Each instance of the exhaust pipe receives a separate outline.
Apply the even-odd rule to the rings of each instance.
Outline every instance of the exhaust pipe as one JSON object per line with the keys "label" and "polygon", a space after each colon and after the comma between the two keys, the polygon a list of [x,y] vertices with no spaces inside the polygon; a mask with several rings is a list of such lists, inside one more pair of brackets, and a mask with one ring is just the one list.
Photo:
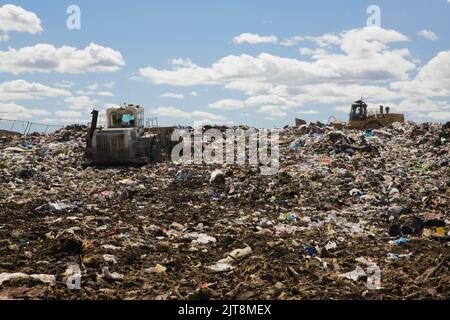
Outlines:
{"label": "exhaust pipe", "polygon": [[92,138],[95,130],[96,130],[98,121],[98,117],[99,113],[98,111],[94,109],[91,113],[92,114],[92,118],[91,123],[88,134],[88,142],[87,140],[88,146],[91,146],[92,142]]}

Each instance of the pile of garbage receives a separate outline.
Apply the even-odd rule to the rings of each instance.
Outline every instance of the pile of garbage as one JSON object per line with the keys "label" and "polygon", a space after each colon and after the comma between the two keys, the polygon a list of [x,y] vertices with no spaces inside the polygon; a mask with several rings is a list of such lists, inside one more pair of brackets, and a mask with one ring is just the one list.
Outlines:
{"label": "pile of garbage", "polygon": [[449,128],[438,124],[395,124],[387,128],[369,131],[341,130],[319,123],[312,123],[296,127],[285,127],[280,134],[280,170],[276,175],[263,176],[255,166],[179,165],[168,162],[140,167],[86,167],[83,163],[86,127],[71,126],[49,135],[0,135],[0,299],[450,299],[449,255],[450,221]]}

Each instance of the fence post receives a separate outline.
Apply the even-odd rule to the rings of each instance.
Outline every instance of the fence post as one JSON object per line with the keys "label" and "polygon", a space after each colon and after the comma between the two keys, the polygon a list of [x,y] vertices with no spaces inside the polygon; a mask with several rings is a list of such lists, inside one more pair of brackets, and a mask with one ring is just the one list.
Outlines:
{"label": "fence post", "polygon": [[46,127],[45,133],[46,135],[49,127],[49,126],[48,124]]}
{"label": "fence post", "polygon": [[27,136],[29,132],[30,127],[31,129],[31,124],[33,124],[29,121],[28,121],[25,128],[24,133],[25,136]]}
{"label": "fence post", "polygon": [[10,131],[14,131],[13,130],[16,120],[13,120],[13,123],[11,127]]}

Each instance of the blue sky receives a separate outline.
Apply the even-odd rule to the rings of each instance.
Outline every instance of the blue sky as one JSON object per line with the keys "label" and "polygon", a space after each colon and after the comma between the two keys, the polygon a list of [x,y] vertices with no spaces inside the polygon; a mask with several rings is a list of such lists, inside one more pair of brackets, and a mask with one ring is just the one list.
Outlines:
{"label": "blue sky", "polygon": [[[41,0],[37,1],[0,1],[0,84],[0,118],[15,118],[55,124],[86,121],[93,106],[101,110],[110,104],[135,103],[146,107],[146,117],[158,117],[162,124],[190,124],[197,120],[219,123],[249,124],[259,127],[285,126],[298,117],[311,121],[326,121],[332,114],[346,121],[346,114],[351,102],[363,95],[374,108],[381,104],[387,104],[395,111],[406,113],[408,119],[419,121],[450,121],[450,20],[450,3],[446,0],[416,1],[260,1],[253,0],[198,1],[59,1]],[[81,8],[81,30],[68,30],[66,8],[73,3]],[[367,27],[367,8],[371,5],[379,6],[381,15],[381,27]],[[71,47],[72,51],[66,54],[65,47]]]}

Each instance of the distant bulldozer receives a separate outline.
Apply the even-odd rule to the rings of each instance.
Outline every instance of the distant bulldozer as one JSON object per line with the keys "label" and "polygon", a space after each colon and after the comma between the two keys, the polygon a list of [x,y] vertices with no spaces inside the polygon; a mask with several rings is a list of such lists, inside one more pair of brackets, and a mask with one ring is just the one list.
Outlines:
{"label": "distant bulldozer", "polygon": [[172,146],[170,142],[170,136],[175,128],[155,128],[149,129],[144,127],[144,110],[140,105],[125,105],[123,107],[117,108],[109,108],[106,112],[106,116],[107,128],[98,127],[98,111],[94,110],[92,113],[92,121],[90,125],[87,137],[87,144],[85,154],[86,164],[99,164],[104,165],[127,164],[147,164],[153,162],[160,162],[164,155],[170,154]]}
{"label": "distant bulldozer", "polygon": [[348,126],[352,129],[361,129],[365,130],[376,129],[387,126],[395,122],[404,123],[405,121],[403,114],[392,114],[389,107],[384,108],[383,106],[380,106],[380,111],[376,113],[369,113],[367,109],[368,107],[366,103],[361,99],[352,104],[351,109]]}
{"label": "distant bulldozer", "polygon": [[296,118],[295,121],[296,128],[297,127],[299,127],[303,125],[306,125],[307,123],[305,120]]}

